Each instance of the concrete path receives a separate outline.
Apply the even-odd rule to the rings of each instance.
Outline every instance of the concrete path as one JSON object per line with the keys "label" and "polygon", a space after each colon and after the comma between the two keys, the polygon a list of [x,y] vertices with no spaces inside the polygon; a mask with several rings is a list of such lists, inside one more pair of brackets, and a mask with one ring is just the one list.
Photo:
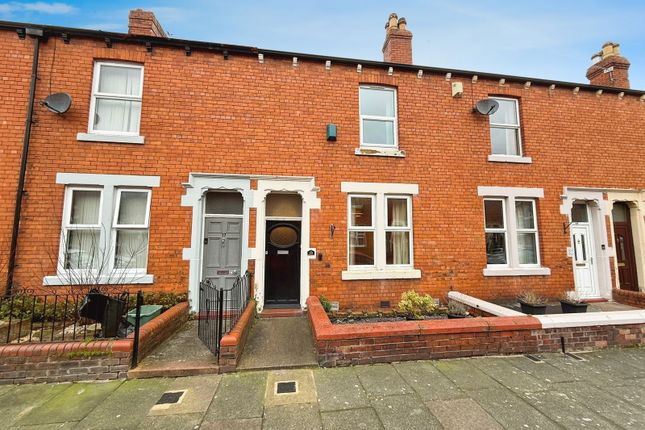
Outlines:
{"label": "concrete path", "polygon": [[238,366],[239,370],[275,369],[318,366],[315,354],[311,330],[307,317],[281,317],[279,318],[263,318],[256,321],[250,333]]}
{"label": "concrete path", "polygon": [[[395,429],[560,429],[564,428],[605,429],[645,429],[645,347],[580,354],[586,361],[581,361],[559,354],[543,355],[544,363],[536,363],[523,356],[401,363],[328,369],[300,369],[244,372],[222,376],[208,375],[171,379],[151,379],[120,382],[25,386],[0,386],[0,428],[25,429]],[[178,404],[155,405],[163,393],[185,391]],[[295,382],[296,394],[276,394],[277,382]]]}

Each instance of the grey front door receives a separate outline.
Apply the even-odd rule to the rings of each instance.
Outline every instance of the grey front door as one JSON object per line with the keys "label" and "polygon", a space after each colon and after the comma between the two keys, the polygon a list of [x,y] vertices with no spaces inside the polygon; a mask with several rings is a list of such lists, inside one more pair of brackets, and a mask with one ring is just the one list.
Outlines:
{"label": "grey front door", "polygon": [[218,289],[223,288],[228,289],[232,287],[236,278],[240,274],[241,262],[241,256],[242,218],[233,218],[217,217],[217,218],[205,218],[203,265],[203,279],[210,279]]}

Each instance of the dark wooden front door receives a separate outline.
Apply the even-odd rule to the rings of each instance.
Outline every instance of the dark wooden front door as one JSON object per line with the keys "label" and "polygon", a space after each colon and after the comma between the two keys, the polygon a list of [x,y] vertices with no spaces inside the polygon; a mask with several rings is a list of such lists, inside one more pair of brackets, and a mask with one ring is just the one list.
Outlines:
{"label": "dark wooden front door", "polygon": [[629,209],[626,207],[626,219],[619,221],[614,221],[615,244],[616,252],[616,261],[618,269],[620,288],[623,289],[638,291],[638,278],[636,270],[636,266],[635,257],[631,224],[629,216]]}
{"label": "dark wooden front door", "polygon": [[265,305],[296,305],[300,303],[301,230],[301,221],[267,221],[266,236],[265,269]]}

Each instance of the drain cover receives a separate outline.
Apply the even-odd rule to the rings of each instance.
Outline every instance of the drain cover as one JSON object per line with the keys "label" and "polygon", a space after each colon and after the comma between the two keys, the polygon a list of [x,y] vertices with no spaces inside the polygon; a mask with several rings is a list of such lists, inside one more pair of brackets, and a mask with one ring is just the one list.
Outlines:
{"label": "drain cover", "polygon": [[185,392],[186,391],[178,391],[174,392],[167,392],[163,393],[161,397],[156,404],[159,405],[170,404],[174,404],[178,403],[181,398]]}
{"label": "drain cover", "polygon": [[524,356],[530,360],[536,363],[542,363],[544,362],[540,356],[538,356],[530,354],[525,354]]}
{"label": "drain cover", "polygon": [[573,353],[565,352],[564,355],[568,356],[578,361],[587,361],[586,359],[580,356]]}
{"label": "drain cover", "polygon": [[290,381],[286,382],[277,382],[276,385],[276,394],[281,394],[296,393],[297,390],[295,381]]}

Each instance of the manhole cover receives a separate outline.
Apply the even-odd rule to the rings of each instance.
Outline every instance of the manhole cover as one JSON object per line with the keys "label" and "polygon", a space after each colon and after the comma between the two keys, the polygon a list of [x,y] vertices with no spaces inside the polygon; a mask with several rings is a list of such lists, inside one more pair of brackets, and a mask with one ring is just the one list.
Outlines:
{"label": "manhole cover", "polygon": [[289,381],[287,382],[277,382],[276,385],[276,394],[283,394],[296,393],[297,389],[296,382],[294,381]]}
{"label": "manhole cover", "polygon": [[167,392],[163,393],[161,397],[156,404],[159,405],[170,404],[174,404],[178,403],[181,398],[185,392],[186,391],[178,391],[174,392]]}

